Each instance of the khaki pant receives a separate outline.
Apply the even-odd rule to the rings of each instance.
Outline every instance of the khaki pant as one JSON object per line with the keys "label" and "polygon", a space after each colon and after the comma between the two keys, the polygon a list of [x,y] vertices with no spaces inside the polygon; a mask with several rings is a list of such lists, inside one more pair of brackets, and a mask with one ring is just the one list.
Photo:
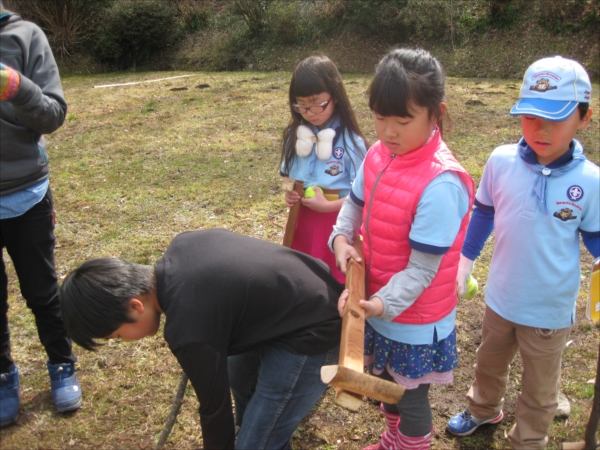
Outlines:
{"label": "khaki pant", "polygon": [[516,422],[508,435],[515,449],[538,449],[546,446],[548,439],[547,435],[558,405],[557,399],[559,388],[561,357],[570,333],[570,328],[554,330],[535,328],[516,324],[506,320],[487,307],[485,311],[482,329],[482,341],[476,353],[475,380],[467,395],[470,414],[479,419],[489,419],[498,415],[504,404],[504,395],[509,376],[510,364],[519,349],[523,363],[522,390],[518,397],[516,412]]}

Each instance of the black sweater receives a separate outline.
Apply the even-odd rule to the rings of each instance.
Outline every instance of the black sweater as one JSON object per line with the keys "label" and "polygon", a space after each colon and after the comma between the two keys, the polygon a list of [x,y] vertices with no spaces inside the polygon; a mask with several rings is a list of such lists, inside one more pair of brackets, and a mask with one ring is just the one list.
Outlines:
{"label": "black sweater", "polygon": [[188,376],[196,392],[199,402],[204,445],[205,449],[234,448],[235,436],[227,369],[227,356],[245,352],[271,342],[281,342],[289,346],[291,351],[308,355],[322,353],[340,344],[341,320],[337,311],[337,301],[343,288],[334,278],[325,264],[319,260],[276,244],[218,229],[183,233],[176,237],[156,266],[157,290],[159,303],[166,316],[164,335],[173,353]]}

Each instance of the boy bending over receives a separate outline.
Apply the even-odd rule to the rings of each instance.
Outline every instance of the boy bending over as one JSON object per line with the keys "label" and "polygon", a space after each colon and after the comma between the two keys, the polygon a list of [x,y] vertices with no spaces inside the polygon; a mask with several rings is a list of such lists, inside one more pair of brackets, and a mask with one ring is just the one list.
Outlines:
{"label": "boy bending over", "polygon": [[[140,265],[114,258],[95,259],[84,263],[65,279],[60,292],[61,306],[67,330],[74,341],[90,351],[99,345],[93,338],[132,340],[154,335],[158,331],[161,313],[166,315],[164,338],[193,385],[198,399],[204,446],[208,449],[289,449],[289,440],[300,422],[327,388],[320,380],[320,366],[337,363],[341,326],[337,303],[343,287],[337,282],[323,262],[309,256],[272,243],[218,229],[181,233],[172,242],[155,267]],[[229,388],[233,391],[236,409],[236,423],[240,428],[236,436]]]}

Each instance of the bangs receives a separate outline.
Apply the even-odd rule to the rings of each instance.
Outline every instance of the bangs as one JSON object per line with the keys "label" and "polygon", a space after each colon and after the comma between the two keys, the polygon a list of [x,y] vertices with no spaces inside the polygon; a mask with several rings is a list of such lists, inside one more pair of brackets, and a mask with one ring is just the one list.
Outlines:
{"label": "bangs", "polygon": [[369,90],[369,108],[376,114],[386,117],[392,116],[405,117],[413,117],[410,111],[409,105],[413,96],[410,91],[408,80],[395,74],[385,71],[389,74],[378,73],[372,81]]}
{"label": "bangs", "polygon": [[312,71],[307,70],[297,71],[290,85],[289,95],[293,103],[297,97],[308,97],[317,95],[328,90],[323,77],[318,75]]}

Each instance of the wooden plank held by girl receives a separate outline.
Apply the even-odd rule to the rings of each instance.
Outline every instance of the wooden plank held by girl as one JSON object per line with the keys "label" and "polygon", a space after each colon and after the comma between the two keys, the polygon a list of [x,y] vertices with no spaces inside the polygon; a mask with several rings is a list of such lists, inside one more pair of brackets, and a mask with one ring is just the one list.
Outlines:
{"label": "wooden plank held by girl", "polygon": [[[300,204],[300,202],[297,202],[289,208],[288,218],[284,234],[282,245],[291,249],[295,231],[296,225]],[[286,192],[295,192],[302,197],[304,193],[304,185],[302,181],[297,181],[286,177],[282,182],[282,189]]]}
{"label": "wooden plank held by girl", "polygon": [[353,245],[359,256],[357,259],[351,258],[348,262],[346,274],[346,290],[340,298],[338,304],[338,312],[342,318],[342,329],[340,345],[339,365],[323,366],[321,370],[321,380],[325,383],[336,386],[336,393],[335,400],[337,404],[353,411],[357,411],[362,403],[363,395],[383,402],[398,403],[404,392],[404,388],[398,384],[370,375],[363,373],[365,312],[359,303],[365,296],[365,267],[360,236],[356,236]]}

